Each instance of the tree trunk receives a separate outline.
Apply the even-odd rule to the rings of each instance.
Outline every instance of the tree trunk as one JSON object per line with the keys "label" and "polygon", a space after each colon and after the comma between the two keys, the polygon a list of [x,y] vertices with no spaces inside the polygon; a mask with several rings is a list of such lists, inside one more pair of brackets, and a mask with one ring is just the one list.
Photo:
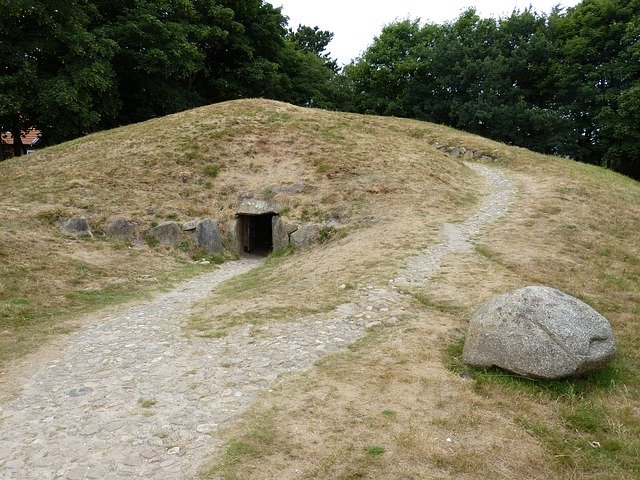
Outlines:
{"label": "tree trunk", "polygon": [[13,153],[14,157],[19,157],[26,153],[26,151],[22,143],[21,136],[21,128],[14,128],[10,131],[13,137]]}

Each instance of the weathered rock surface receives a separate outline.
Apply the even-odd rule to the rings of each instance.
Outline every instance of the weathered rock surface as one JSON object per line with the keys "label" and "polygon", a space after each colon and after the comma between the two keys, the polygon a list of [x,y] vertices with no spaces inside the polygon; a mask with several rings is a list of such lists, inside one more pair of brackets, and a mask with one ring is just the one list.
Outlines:
{"label": "weathered rock surface", "polygon": [[281,217],[273,217],[272,221],[273,227],[273,249],[276,250],[286,247],[290,244],[290,235],[298,230],[298,226],[295,224]]}
{"label": "weathered rock surface", "polygon": [[284,232],[288,235],[290,235],[295,232],[299,229],[298,225],[284,218],[282,219]]}
{"label": "weathered rock surface", "polygon": [[189,221],[182,224],[182,230],[185,231],[195,231],[200,220],[196,219]]}
{"label": "weathered rock surface", "polygon": [[195,230],[198,246],[210,253],[223,253],[223,249],[222,238],[217,224],[214,220],[206,219],[200,222],[199,222]]}
{"label": "weathered rock surface", "polygon": [[88,222],[85,217],[61,217],[58,221],[58,223],[64,233],[75,235],[88,235],[93,236]]}
{"label": "weathered rock surface", "polygon": [[272,217],[272,231],[273,249],[274,251],[285,247],[289,245],[289,235],[285,232],[282,218],[278,217]]}
{"label": "weathered rock surface", "polygon": [[471,319],[463,354],[463,362],[476,366],[496,366],[521,375],[533,378],[553,379],[576,376],[597,370],[607,364],[615,356],[615,347],[611,327],[607,320],[584,302],[553,288],[542,286],[531,286],[494,298],[479,308]]}
{"label": "weathered rock surface", "polygon": [[290,244],[297,248],[301,248],[309,245],[315,242],[319,239],[320,226],[313,224],[307,224],[299,228],[290,235]]}
{"label": "weathered rock surface", "polygon": [[234,218],[227,222],[226,231],[226,238],[227,244],[230,249],[235,252],[240,253],[241,249],[238,232],[238,220]]}
{"label": "weathered rock surface", "polygon": [[161,243],[169,245],[173,245],[177,243],[181,238],[182,226],[178,223],[174,221],[170,221],[161,224],[156,227],[152,229],[152,235]]}
{"label": "weathered rock surface", "polygon": [[135,223],[123,217],[120,217],[106,224],[105,230],[106,234],[110,237],[126,239],[130,241],[134,240],[138,237],[137,228]]}
{"label": "weathered rock surface", "polygon": [[272,213],[279,214],[279,207],[274,203],[262,200],[256,199],[244,199],[241,203],[237,210],[237,214],[244,215],[260,215]]}

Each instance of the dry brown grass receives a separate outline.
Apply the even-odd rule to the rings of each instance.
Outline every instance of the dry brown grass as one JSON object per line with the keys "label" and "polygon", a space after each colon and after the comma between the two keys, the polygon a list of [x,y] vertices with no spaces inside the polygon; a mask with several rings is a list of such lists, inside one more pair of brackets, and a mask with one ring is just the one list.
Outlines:
{"label": "dry brown grass", "polygon": [[[452,255],[429,287],[407,290],[406,306],[409,316],[402,325],[371,334],[348,352],[322,361],[317,368],[270,394],[225,435],[229,444],[202,473],[201,478],[246,479],[361,479],[612,478],[632,479],[640,476],[640,411],[637,406],[640,390],[640,364],[638,322],[640,311],[640,187],[638,183],[604,170],[501,145],[445,128],[424,124],[423,139],[480,150],[499,157],[499,164],[518,185],[518,197],[508,216],[477,240],[477,251],[472,256]],[[526,382],[491,373],[477,373],[472,381],[457,375],[455,354],[471,311],[491,296],[527,285],[540,283],[554,286],[586,300],[611,320],[621,353],[613,368],[594,378],[575,382]]]}

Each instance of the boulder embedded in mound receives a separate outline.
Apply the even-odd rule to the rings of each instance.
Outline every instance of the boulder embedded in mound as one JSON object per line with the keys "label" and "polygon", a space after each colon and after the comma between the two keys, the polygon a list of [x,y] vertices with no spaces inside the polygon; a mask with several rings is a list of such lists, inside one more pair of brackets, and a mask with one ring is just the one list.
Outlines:
{"label": "boulder embedded in mound", "polygon": [[279,206],[274,203],[258,199],[244,199],[237,210],[237,215],[262,215],[271,213],[275,214],[279,213],[280,209]]}
{"label": "boulder embedded in mound", "polygon": [[290,235],[298,230],[298,226],[281,217],[273,217],[272,221],[273,227],[273,250],[277,250],[286,247],[290,244]]}
{"label": "boulder embedded in mound", "polygon": [[289,245],[289,235],[285,231],[282,217],[273,217],[272,222],[272,230],[273,250],[275,251],[285,247]]}
{"label": "boulder embedded in mound", "polygon": [[137,227],[135,223],[123,217],[119,217],[112,221],[107,224],[105,228],[105,231],[109,237],[122,238],[131,241],[135,240],[138,236]]}
{"label": "boulder embedded in mound", "polygon": [[297,248],[303,248],[315,242],[319,239],[320,227],[314,224],[308,224],[298,228],[297,230],[290,234],[290,244]]}
{"label": "boulder embedded in mound", "polygon": [[209,253],[214,253],[223,254],[223,249],[222,238],[217,224],[214,220],[206,219],[198,223],[195,230],[198,246],[202,248]]}
{"label": "boulder embedded in mound", "polygon": [[151,233],[160,243],[168,245],[175,245],[180,240],[182,231],[182,225],[174,221],[168,221],[170,222],[165,222],[153,228]]}
{"label": "boulder embedded in mound", "polygon": [[92,236],[92,234],[88,223],[85,217],[62,217],[57,221],[64,233],[75,235],[87,235]]}
{"label": "boulder embedded in mound", "polygon": [[542,286],[531,286],[494,298],[479,308],[472,316],[463,352],[463,361],[470,365],[487,367],[494,366],[531,378],[553,379],[576,376],[594,371],[606,365],[615,355],[615,347],[611,327],[607,320],[584,302],[553,288]]}

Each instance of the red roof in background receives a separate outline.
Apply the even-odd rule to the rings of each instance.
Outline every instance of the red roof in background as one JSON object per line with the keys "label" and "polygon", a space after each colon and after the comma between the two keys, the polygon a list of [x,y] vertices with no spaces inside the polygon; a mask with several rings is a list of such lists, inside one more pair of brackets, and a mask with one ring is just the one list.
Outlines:
{"label": "red roof in background", "polygon": [[[33,128],[28,131],[21,133],[21,138],[23,145],[28,146],[32,146],[40,140],[41,132],[38,130]],[[14,142],[12,134],[9,132],[5,132],[1,134],[1,139],[4,144],[9,145],[13,145]]]}

